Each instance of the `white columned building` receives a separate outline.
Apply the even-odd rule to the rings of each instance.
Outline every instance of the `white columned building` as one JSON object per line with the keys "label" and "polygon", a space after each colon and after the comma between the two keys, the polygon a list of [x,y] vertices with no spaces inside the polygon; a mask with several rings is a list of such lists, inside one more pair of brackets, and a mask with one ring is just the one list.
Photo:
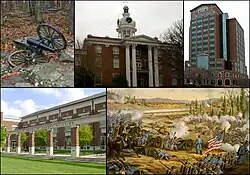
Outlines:
{"label": "white columned building", "polygon": [[137,72],[136,57],[136,46],[134,43],[132,46],[132,68],[133,74],[132,72],[133,80],[133,87],[137,87]]}
{"label": "white columned building", "polygon": [[155,72],[154,73],[155,87],[159,87],[159,71],[158,56],[158,49],[156,45],[154,48],[154,68]]}
{"label": "white columned building", "polygon": [[126,78],[128,82],[128,85],[130,88],[131,84],[131,79],[130,76],[131,78],[130,69],[130,45],[128,44],[126,44]]}
{"label": "white columned building", "polygon": [[[144,35],[135,35],[136,30],[136,22],[130,17],[129,8],[126,6],[124,6],[124,13],[122,14],[122,18],[117,20],[117,27],[116,31],[118,32],[118,38],[122,40],[122,43],[125,48],[125,53],[126,77],[129,87],[136,87],[141,85],[138,85],[139,72],[143,73],[148,72],[148,78],[147,82],[149,87],[159,87],[159,81],[158,52],[158,48],[162,43],[156,38],[152,38],[148,36]],[[140,46],[144,47],[148,49],[147,58],[147,63],[146,70],[141,70],[142,64],[142,60],[138,58],[139,50]]]}
{"label": "white columned building", "polygon": [[148,48],[148,60],[149,74],[149,87],[153,87],[154,86],[153,79],[153,72],[152,57],[152,46],[149,45]]}

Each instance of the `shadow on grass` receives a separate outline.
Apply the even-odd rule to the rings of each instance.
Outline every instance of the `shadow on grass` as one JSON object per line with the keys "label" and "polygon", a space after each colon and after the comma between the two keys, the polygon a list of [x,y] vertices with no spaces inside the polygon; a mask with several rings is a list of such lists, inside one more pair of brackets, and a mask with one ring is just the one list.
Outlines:
{"label": "shadow on grass", "polygon": [[74,166],[89,167],[98,169],[102,169],[105,168],[106,170],[106,164],[92,163],[76,162],[65,161],[59,160],[47,160],[34,158],[30,158],[18,156],[13,156],[3,155],[3,154],[0,156],[4,157],[16,159],[19,159],[31,161],[44,162],[58,164],[72,165]]}

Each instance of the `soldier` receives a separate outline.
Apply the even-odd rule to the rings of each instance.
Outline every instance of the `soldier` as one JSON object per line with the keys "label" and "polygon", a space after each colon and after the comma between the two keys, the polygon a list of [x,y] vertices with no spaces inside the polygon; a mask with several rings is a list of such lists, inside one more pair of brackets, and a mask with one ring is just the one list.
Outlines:
{"label": "soldier", "polygon": [[168,132],[166,136],[164,138],[164,145],[162,146],[166,149],[169,149],[170,147],[170,133]]}
{"label": "soldier", "polygon": [[209,163],[214,164],[216,164],[218,160],[217,159],[215,156],[215,154],[213,154],[211,160],[210,159]]}
{"label": "soldier", "polygon": [[177,137],[174,137],[171,142],[171,146],[170,150],[178,151],[177,150]]}
{"label": "soldier", "polygon": [[216,167],[216,172],[218,175],[223,174],[223,173],[218,163]]}
{"label": "soldier", "polygon": [[177,174],[177,170],[176,170],[175,166],[172,166],[171,168],[170,175],[176,175]]}
{"label": "soldier", "polygon": [[223,161],[221,156],[219,156],[218,158],[217,165],[218,163],[220,167],[222,167]]}
{"label": "soldier", "polygon": [[245,142],[241,142],[241,145],[238,150],[237,154],[238,158],[237,163],[241,164],[244,163],[247,151],[247,149],[245,145],[243,143]]}
{"label": "soldier", "polygon": [[117,122],[114,128],[114,138],[117,138],[119,135],[119,127],[118,122]]}
{"label": "soldier", "polygon": [[181,174],[186,174],[187,168],[187,162],[185,162],[181,167]]}
{"label": "soldier", "polygon": [[198,135],[198,137],[195,142],[196,149],[196,153],[197,155],[199,151],[200,153],[200,155],[202,155],[202,151],[203,143],[204,143],[202,139],[201,140],[200,135]]}
{"label": "soldier", "polygon": [[197,163],[193,163],[193,168],[190,174],[194,174],[197,175],[199,171],[198,170]]}
{"label": "soldier", "polygon": [[210,160],[211,159],[210,154],[207,154],[207,155],[204,160],[205,163],[208,163]]}

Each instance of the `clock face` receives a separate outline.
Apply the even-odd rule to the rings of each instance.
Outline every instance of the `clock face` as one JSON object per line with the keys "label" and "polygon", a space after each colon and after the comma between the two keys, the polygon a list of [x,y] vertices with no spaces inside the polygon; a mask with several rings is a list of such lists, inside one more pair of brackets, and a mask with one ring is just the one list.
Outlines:
{"label": "clock face", "polygon": [[126,20],[129,24],[130,23],[132,22],[132,18],[128,17],[127,16]]}

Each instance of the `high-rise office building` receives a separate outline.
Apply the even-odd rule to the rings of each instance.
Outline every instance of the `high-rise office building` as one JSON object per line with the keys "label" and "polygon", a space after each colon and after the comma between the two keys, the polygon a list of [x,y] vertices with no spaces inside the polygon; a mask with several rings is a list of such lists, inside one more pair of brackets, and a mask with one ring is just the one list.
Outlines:
{"label": "high-rise office building", "polygon": [[215,4],[201,4],[190,11],[191,13],[191,18],[189,32],[189,61],[186,61],[185,66],[185,84],[195,84],[213,86],[229,86],[227,87],[238,86],[242,87],[248,85],[246,80],[248,80],[247,69],[245,62],[244,30],[235,18],[230,19],[228,13],[223,13],[219,7]]}

